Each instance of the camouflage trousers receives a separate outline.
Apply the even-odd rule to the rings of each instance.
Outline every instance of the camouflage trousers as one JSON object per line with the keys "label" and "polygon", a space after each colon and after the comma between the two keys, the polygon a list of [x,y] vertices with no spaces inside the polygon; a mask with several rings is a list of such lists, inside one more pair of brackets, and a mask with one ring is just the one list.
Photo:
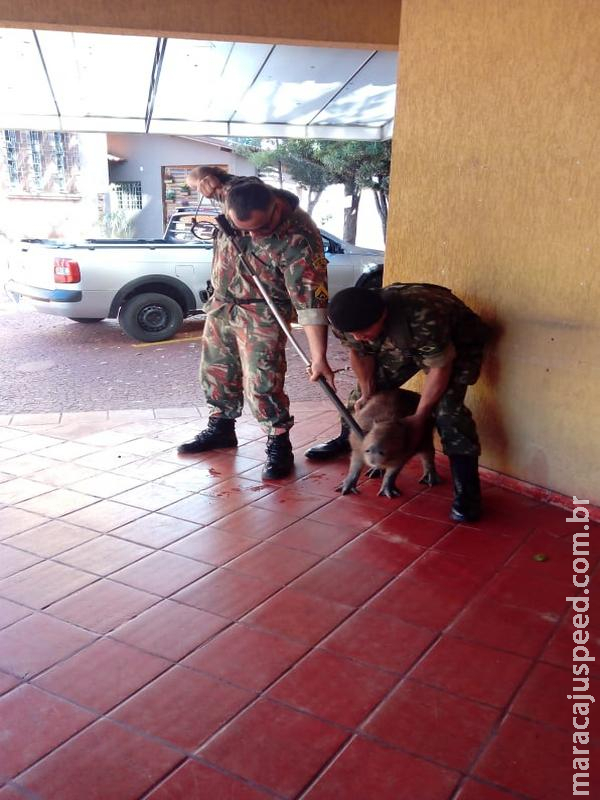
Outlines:
{"label": "camouflage trousers", "polygon": [[200,382],[212,415],[233,419],[241,415],[245,397],[255,418],[269,435],[281,433],[290,429],[294,423],[289,411],[289,399],[284,391],[284,380],[287,366],[285,352],[286,338],[265,304],[252,304],[243,305],[228,304],[208,313],[204,328],[200,369]]}
{"label": "camouflage trousers", "polygon": [[[443,451],[446,455],[480,455],[481,448],[475,422],[470,411],[464,404],[468,384],[457,379],[457,374],[452,374],[447,388],[434,411],[435,424],[441,440]],[[376,389],[382,391],[400,387],[421,370],[415,363],[409,363],[398,369],[391,370],[381,363],[376,367]],[[356,402],[360,396],[360,389],[356,387],[351,391],[348,401],[348,407],[352,411]],[[473,364],[472,374],[475,374],[475,381],[481,365],[481,360],[478,365]]]}

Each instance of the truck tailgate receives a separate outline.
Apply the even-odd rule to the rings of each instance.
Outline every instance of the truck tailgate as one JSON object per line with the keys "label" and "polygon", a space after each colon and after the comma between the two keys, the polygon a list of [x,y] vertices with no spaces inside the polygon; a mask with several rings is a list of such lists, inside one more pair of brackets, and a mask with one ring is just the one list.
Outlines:
{"label": "truck tailgate", "polygon": [[[62,286],[54,281],[54,261],[55,257],[69,258],[69,249],[57,247],[50,247],[46,245],[33,243],[27,244],[22,243],[15,248],[9,260],[9,275],[16,283],[49,290]],[[70,287],[76,288],[79,284],[70,284]]]}

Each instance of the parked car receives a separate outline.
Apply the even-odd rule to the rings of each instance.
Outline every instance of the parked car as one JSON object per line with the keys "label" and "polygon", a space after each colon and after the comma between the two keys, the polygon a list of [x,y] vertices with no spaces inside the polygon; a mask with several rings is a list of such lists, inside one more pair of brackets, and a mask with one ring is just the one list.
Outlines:
{"label": "parked car", "polygon": [[[77,243],[67,243],[57,240],[23,239],[10,261],[6,291],[17,302],[23,302],[40,312],[63,316],[80,323],[95,323],[107,318],[117,318],[123,330],[135,340],[151,342],[172,338],[180,328],[185,317],[198,314],[211,293],[210,272],[212,257],[212,242],[210,216],[199,219],[201,240],[190,233],[194,213],[188,209],[173,213],[162,240],[128,240],[90,239]],[[328,272],[330,295],[352,285],[381,286],[383,270],[383,252],[349,244],[325,231],[321,231],[326,255],[329,261]]]}

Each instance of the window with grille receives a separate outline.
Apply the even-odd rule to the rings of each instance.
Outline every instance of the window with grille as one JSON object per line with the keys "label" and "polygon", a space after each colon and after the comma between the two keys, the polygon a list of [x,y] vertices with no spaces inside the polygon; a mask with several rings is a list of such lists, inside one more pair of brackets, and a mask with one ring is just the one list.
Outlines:
{"label": "window with grille", "polygon": [[31,160],[32,174],[32,184],[34,189],[40,191],[43,183],[43,171],[42,150],[41,133],[38,131],[29,131],[29,144]]}
{"label": "window with grille", "polygon": [[80,172],[79,140],[75,133],[28,131],[6,129],[0,135],[0,171],[5,173],[5,181],[9,192],[35,195],[42,194],[79,195],[77,183]]}
{"label": "window with grille", "polygon": [[57,181],[60,191],[64,191],[66,186],[67,158],[65,147],[64,134],[55,131],[53,135],[54,139],[54,148],[57,173]]}
{"label": "window with grille", "polygon": [[122,210],[138,210],[142,209],[142,189],[140,181],[125,181],[123,182],[116,182],[111,184],[111,191],[115,200],[113,207]]}
{"label": "window with grille", "polygon": [[20,185],[20,181],[19,162],[17,148],[17,140],[16,131],[12,130],[4,130],[4,140],[5,156],[9,181],[11,187]]}

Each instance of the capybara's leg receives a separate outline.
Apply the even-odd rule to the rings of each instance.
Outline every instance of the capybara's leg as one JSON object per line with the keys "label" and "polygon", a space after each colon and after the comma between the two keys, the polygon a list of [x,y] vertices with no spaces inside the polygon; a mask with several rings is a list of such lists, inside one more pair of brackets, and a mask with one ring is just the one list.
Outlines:
{"label": "capybara's leg", "polygon": [[431,428],[424,438],[423,445],[418,452],[423,468],[423,474],[419,482],[429,486],[433,486],[442,482],[437,472],[435,465],[435,454],[433,442],[433,431]]}
{"label": "capybara's leg", "polygon": [[391,498],[398,496],[401,494],[400,490],[396,487],[395,482],[396,478],[400,471],[403,465],[403,464],[399,467],[387,468],[378,494],[380,496],[384,496]]}
{"label": "capybara's leg", "polygon": [[363,464],[363,460],[362,453],[353,451],[348,472],[343,482],[337,490],[341,492],[344,495],[351,493],[358,495],[357,484]]}

